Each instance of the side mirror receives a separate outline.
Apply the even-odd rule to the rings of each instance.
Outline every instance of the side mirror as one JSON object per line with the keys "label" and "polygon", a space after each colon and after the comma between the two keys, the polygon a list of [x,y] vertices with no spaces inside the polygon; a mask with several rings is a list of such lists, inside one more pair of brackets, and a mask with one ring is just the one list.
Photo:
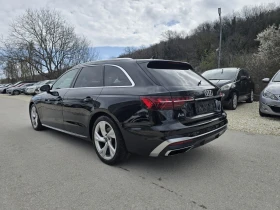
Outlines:
{"label": "side mirror", "polygon": [[54,96],[59,96],[59,93],[56,91],[51,91],[47,92]]}
{"label": "side mirror", "polygon": [[270,79],[271,78],[265,78],[261,81],[264,83],[269,83]]}
{"label": "side mirror", "polygon": [[241,76],[241,80],[247,80],[248,79],[247,76]]}
{"label": "side mirror", "polygon": [[44,85],[40,87],[40,91],[49,93],[51,89],[52,88],[48,85]]}

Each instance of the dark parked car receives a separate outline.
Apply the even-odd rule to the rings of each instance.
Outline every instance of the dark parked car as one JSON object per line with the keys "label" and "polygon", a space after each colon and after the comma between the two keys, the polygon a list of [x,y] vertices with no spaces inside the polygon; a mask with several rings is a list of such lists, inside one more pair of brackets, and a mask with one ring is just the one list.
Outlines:
{"label": "dark parked car", "polygon": [[223,68],[219,69],[215,69],[206,71],[201,75],[210,81],[212,83],[222,89],[221,90],[221,91],[224,95],[222,102],[223,104],[224,105],[230,109],[234,110],[237,108],[238,102],[245,101],[249,103],[252,103],[254,99],[254,83],[246,70],[239,68]]}
{"label": "dark parked car", "polygon": [[218,88],[210,83],[192,70],[192,66],[188,63],[160,60],[149,60],[117,59],[116,60],[100,61],[87,63],[76,66],[62,75],[52,86],[47,85],[41,86],[41,91],[47,91],[33,97],[30,102],[29,111],[32,125],[35,130],[41,130],[43,126],[92,141],[100,159],[107,164],[114,164],[122,160],[129,153],[133,153],[155,157],[160,156],[168,156],[185,152],[205,144],[221,136],[227,130],[227,117],[221,105],[221,96]]}
{"label": "dark parked car", "polygon": [[265,116],[269,115],[280,116],[280,69],[274,76],[271,80],[271,82],[269,78],[262,79],[264,83],[268,83],[267,87],[262,91],[260,95],[259,106],[259,112],[261,116]]}

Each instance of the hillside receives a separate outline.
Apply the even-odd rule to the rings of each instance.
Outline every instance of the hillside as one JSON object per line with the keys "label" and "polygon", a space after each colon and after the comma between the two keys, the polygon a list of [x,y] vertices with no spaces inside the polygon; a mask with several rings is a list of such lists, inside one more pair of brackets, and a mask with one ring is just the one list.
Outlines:
{"label": "hillside", "polygon": [[[150,58],[154,56],[159,58],[186,61],[190,62],[195,67],[202,70],[215,67],[217,63],[216,58],[216,49],[218,48],[219,40],[219,23],[218,20],[213,22],[206,22],[198,26],[190,35],[186,35],[173,31],[168,31],[163,34],[163,38],[161,42],[139,50],[127,49],[127,52],[119,57],[144,58]],[[222,22],[223,26],[222,37],[222,66],[229,66],[238,64],[238,58],[243,55],[256,52],[259,44],[256,40],[257,35],[269,26],[273,24],[278,25],[280,24],[280,7],[276,7],[275,5],[269,5],[250,8],[246,7],[240,12],[223,17]]]}
{"label": "hillside", "polygon": [[[223,30],[222,33],[222,54],[221,67],[227,67],[231,66],[240,67],[245,67],[252,73],[257,83],[258,93],[262,88],[260,80],[263,75],[267,76],[271,76],[280,66],[275,66],[273,70],[268,72],[256,73],[254,67],[250,64],[248,62],[253,54],[258,52],[259,41],[256,41],[257,35],[273,24],[277,26],[280,24],[280,7],[275,5],[270,4],[270,5],[254,7],[245,7],[240,11],[224,17],[222,19]],[[153,57],[158,58],[185,61],[191,63],[198,72],[217,67],[217,50],[219,42],[219,24],[218,19],[213,22],[206,22],[200,25],[191,33],[187,35],[173,31],[168,31],[164,34],[161,42],[150,46],[147,48],[142,48],[138,50],[127,48],[126,53],[119,57],[144,58],[149,58]],[[258,67],[264,69],[261,65]]]}

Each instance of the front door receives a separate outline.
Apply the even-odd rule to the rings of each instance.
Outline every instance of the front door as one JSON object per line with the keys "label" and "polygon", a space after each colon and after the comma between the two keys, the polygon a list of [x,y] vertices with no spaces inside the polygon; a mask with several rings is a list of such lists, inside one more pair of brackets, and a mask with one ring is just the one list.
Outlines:
{"label": "front door", "polygon": [[63,118],[62,111],[63,101],[62,99],[65,94],[68,90],[69,89],[61,89],[59,90],[51,90],[50,93],[46,93],[42,102],[40,108],[41,115],[40,116],[42,124],[53,127],[59,129],[63,129]]}
{"label": "front door", "polygon": [[99,107],[97,100],[103,88],[103,66],[87,66],[82,69],[77,78],[75,82],[74,87],[69,89],[69,90],[64,97],[63,113],[65,129],[66,131],[80,135],[82,137],[89,137],[89,125],[91,114],[95,108]]}
{"label": "front door", "polygon": [[242,80],[242,76],[244,76],[243,70],[240,70],[238,74],[236,83],[237,89],[239,92],[239,101],[242,100],[242,99],[246,93],[246,86],[244,80]]}
{"label": "front door", "polygon": [[79,69],[74,69],[67,72],[60,77],[54,84],[51,89],[50,93],[46,93],[41,102],[40,111],[40,116],[42,124],[58,129],[60,129],[64,130],[63,117],[62,109],[63,107],[63,99],[65,95],[71,86],[72,83]]}

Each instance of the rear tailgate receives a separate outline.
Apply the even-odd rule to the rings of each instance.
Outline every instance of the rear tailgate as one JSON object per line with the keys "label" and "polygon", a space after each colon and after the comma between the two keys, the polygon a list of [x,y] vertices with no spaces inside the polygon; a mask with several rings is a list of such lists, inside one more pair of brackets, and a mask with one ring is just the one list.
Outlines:
{"label": "rear tailgate", "polygon": [[205,119],[217,114],[221,114],[222,110],[221,103],[221,97],[219,94],[219,89],[215,86],[193,71],[191,65],[185,63],[169,61],[157,60],[143,63],[139,63],[140,66],[155,83],[166,88],[169,91],[175,105],[177,100],[180,105],[181,106],[174,106],[174,118],[180,121],[185,124],[194,122],[198,120]]}

